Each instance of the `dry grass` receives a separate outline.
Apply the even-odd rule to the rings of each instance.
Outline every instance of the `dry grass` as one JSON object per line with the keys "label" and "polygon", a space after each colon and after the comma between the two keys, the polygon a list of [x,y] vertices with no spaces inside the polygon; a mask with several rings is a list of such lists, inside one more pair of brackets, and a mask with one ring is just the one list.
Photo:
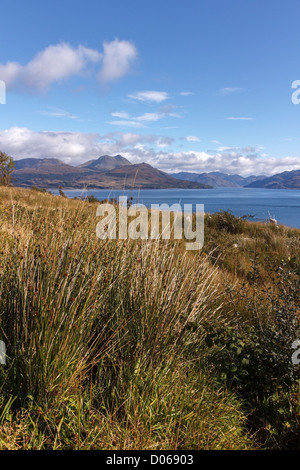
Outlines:
{"label": "dry grass", "polygon": [[237,449],[253,447],[245,427],[245,417],[240,404],[234,394],[221,389],[207,371],[198,368],[206,353],[205,337],[207,328],[228,323],[221,313],[222,299],[217,281],[218,270],[204,253],[185,254],[181,245],[173,242],[101,241],[96,238],[96,205],[18,188],[0,188],[0,216],[1,220],[0,243],[0,311],[2,338],[6,342],[8,358],[6,367],[1,366],[0,413],[0,448],[49,449],[77,448],[120,449],[192,449]]}
{"label": "dry grass", "polygon": [[[238,220],[227,213],[206,217],[204,249],[200,252],[186,252],[184,241],[102,241],[96,238],[96,204],[24,189],[0,187],[0,305],[1,337],[7,345],[7,366],[0,366],[0,449],[250,449],[258,446],[256,439],[249,437],[246,416],[251,411],[251,430],[262,437],[259,445],[283,447],[287,441],[293,441],[298,428],[295,388],[284,396],[289,410],[282,413],[281,377],[271,377],[280,386],[274,394],[257,403],[241,401],[238,394],[247,381],[234,388],[231,382],[222,385],[217,369],[219,364],[210,364],[211,347],[207,343],[208,336],[217,332],[229,339],[229,348],[247,325],[271,325],[278,312],[287,310],[289,315],[297,316],[298,298],[295,288],[299,282],[298,269],[300,246],[298,230]],[[274,435],[280,430],[282,437],[271,441],[266,434],[266,428]],[[217,344],[216,357],[222,357],[226,344]],[[253,425],[253,406],[259,415],[258,424]],[[265,414],[267,402],[272,404],[272,414]],[[255,374],[252,385],[254,392],[257,381]]]}

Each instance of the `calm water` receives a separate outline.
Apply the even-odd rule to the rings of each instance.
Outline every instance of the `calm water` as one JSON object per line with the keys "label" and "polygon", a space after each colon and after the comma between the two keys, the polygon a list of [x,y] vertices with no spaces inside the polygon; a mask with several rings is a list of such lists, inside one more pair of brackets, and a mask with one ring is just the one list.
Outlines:
{"label": "calm water", "polygon": [[[222,210],[231,210],[233,214],[239,216],[249,214],[254,216],[252,220],[261,221],[268,219],[268,214],[277,219],[279,223],[294,227],[300,228],[300,190],[277,190],[249,188],[218,188],[216,189],[199,190],[193,189],[172,189],[134,190],[130,191],[116,190],[92,190],[83,192],[80,190],[66,190],[65,192],[68,197],[80,197],[81,195],[92,194],[100,200],[125,195],[129,197],[133,196],[133,202],[137,202],[142,203],[149,207],[153,204],[159,204],[166,203],[170,205],[175,203],[186,204],[193,204],[193,211],[196,204],[204,204],[205,212],[213,213]],[[53,191],[55,195],[59,191]]]}

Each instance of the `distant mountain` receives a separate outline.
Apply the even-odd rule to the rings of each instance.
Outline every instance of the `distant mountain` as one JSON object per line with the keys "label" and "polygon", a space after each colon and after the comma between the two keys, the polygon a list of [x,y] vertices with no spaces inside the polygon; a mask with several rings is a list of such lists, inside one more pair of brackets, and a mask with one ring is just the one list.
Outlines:
{"label": "distant mountain", "polygon": [[243,183],[243,187],[245,187],[249,184],[253,182],[262,180],[266,178],[266,175],[260,175],[258,176],[253,176],[245,177]]}
{"label": "distant mountain", "polygon": [[91,188],[100,189],[145,188],[149,189],[154,188],[175,188],[198,189],[209,188],[209,186],[196,182],[192,182],[176,179],[166,173],[154,168],[146,163],[136,164],[132,164],[120,155],[115,156],[117,157],[104,156],[86,163],[77,167],[66,164],[57,159],[41,159],[27,158],[15,161],[16,168],[13,173],[14,182],[15,186],[30,187],[34,186],[46,188],[56,188],[59,186],[66,188],[81,188],[84,186]]}
{"label": "distant mountain", "polygon": [[189,181],[201,182],[199,183],[203,184],[207,184],[213,187],[238,187],[239,185],[234,182],[230,181],[224,177],[221,173],[217,174],[218,173],[204,173],[200,174],[194,173],[180,172],[182,173],[172,174],[173,177]]}
{"label": "distant mountain", "polygon": [[246,186],[252,188],[280,189],[300,189],[300,170],[296,170],[292,171],[288,171],[265,178],[259,181],[252,182]]}
{"label": "distant mountain", "polygon": [[95,160],[91,160],[80,165],[79,167],[82,168],[87,168],[95,170],[105,171],[106,170],[110,170],[121,167],[122,166],[126,166],[131,165],[131,162],[130,162],[125,158],[120,155],[116,155],[115,157],[104,155]]}
{"label": "distant mountain", "polygon": [[198,189],[210,188],[210,186],[201,184],[196,182],[190,182],[176,179],[166,173],[159,170],[146,163],[141,163],[128,166],[123,166],[107,172],[105,172],[105,177],[117,185],[123,187],[125,183],[127,187],[160,188],[175,188]]}
{"label": "distant mountain", "polygon": [[46,158],[42,159],[28,158],[15,161],[15,169],[14,176],[32,174],[68,174],[73,173],[78,174],[82,172],[76,167],[66,164],[58,159]]}
{"label": "distant mountain", "polygon": [[176,174],[171,174],[174,178],[178,178],[184,180],[190,181],[194,181],[202,184],[206,184],[216,188],[219,187],[241,187],[245,186],[251,182],[254,181],[265,178],[265,176],[255,176],[243,177],[237,174],[231,175],[219,172],[201,173],[202,174],[195,173],[181,172]]}
{"label": "distant mountain", "polygon": [[90,176],[94,172],[88,169],[81,169],[65,163],[57,159],[51,159],[47,158],[43,159],[27,158],[15,161],[15,169],[13,172],[13,183],[17,186],[29,187],[33,186],[42,187],[48,187],[48,185],[55,187],[62,186]]}

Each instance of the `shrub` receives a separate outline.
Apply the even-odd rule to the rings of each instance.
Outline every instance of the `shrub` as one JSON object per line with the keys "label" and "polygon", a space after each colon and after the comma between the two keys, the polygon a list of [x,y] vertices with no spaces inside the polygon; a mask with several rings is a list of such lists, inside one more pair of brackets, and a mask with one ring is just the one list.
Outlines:
{"label": "shrub", "polygon": [[214,213],[209,220],[209,225],[217,230],[226,232],[232,234],[236,234],[241,232],[243,228],[243,219],[248,216],[241,217],[237,217],[232,214],[231,211],[219,211],[221,212]]}
{"label": "shrub", "polygon": [[88,195],[90,196],[86,196],[85,200],[90,203],[99,203],[99,200],[93,195]]}
{"label": "shrub", "polygon": [[291,359],[293,351],[292,344],[295,340],[300,338],[299,295],[300,290],[299,259],[286,263],[282,261],[281,266],[274,270],[273,286],[259,291],[259,270],[255,263],[251,275],[253,283],[250,293],[245,285],[235,293],[235,301],[240,297],[248,312],[248,320],[245,324],[245,317],[235,310],[235,322],[232,326],[209,331],[206,340],[211,349],[211,355],[210,359],[221,381],[234,390],[245,400],[252,411],[249,421],[253,429],[258,428],[262,439],[266,442],[269,447],[282,448],[298,445],[297,436],[300,431],[299,410],[299,399],[300,367],[293,364]]}

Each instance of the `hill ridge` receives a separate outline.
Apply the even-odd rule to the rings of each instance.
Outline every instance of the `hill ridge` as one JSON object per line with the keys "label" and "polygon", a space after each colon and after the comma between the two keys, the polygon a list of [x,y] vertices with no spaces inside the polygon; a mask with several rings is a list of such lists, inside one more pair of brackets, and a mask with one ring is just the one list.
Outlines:
{"label": "hill ridge", "polygon": [[119,154],[114,157],[104,155],[95,160],[91,160],[77,167],[63,162],[61,160],[49,158],[40,159],[27,158],[16,161],[16,168],[13,173],[14,182],[16,186],[29,187],[35,186],[37,187],[56,188],[59,186],[72,189],[79,188],[86,186],[97,189],[104,189],[108,188],[121,189],[125,186],[129,188],[162,189],[172,188],[193,189],[208,189],[210,186],[195,182],[191,182],[173,178],[172,176],[145,163],[133,164]]}

